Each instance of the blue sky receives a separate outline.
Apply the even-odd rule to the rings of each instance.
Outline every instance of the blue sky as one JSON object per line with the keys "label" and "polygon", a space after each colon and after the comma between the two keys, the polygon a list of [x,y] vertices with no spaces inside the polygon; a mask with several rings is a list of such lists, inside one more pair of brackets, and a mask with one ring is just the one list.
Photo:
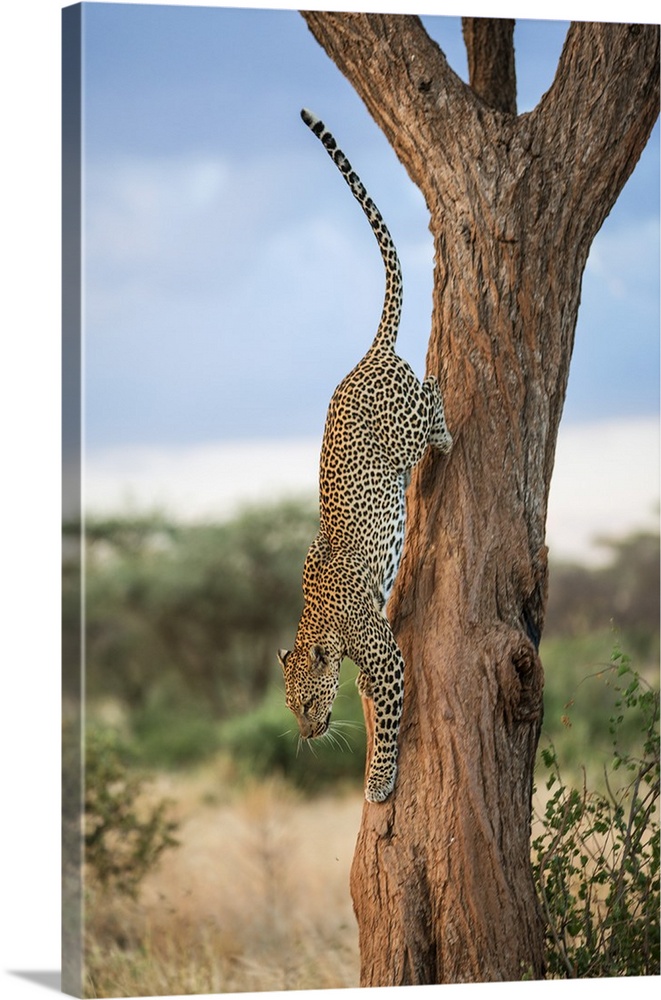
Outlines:
{"label": "blue sky", "polygon": [[[383,289],[382,263],[368,225],[327,157],[299,119],[299,107],[308,106],[327,121],[381,208],[398,245],[404,273],[405,305],[398,349],[422,375],[431,308],[432,252],[425,204],[354,91],[312,37],[296,11],[95,4],[84,4],[86,442],[88,450],[135,445],[198,445],[216,441],[319,437],[331,390],[368,347],[379,319]],[[659,410],[659,123],[648,147],[594,245],[586,271],[564,424],[622,417],[655,417]],[[515,36],[520,111],[532,108],[552,80],[567,22],[518,21]],[[467,75],[459,18],[424,17],[425,24],[460,76]]]}

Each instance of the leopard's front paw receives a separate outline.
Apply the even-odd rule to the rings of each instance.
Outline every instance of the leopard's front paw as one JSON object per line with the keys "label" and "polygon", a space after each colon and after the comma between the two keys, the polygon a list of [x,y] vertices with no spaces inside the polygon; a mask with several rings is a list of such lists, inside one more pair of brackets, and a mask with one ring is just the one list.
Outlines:
{"label": "leopard's front paw", "polygon": [[451,450],[453,445],[453,440],[446,423],[442,411],[437,417],[436,422],[430,434],[429,440],[429,444],[444,454],[448,454]]}
{"label": "leopard's front paw", "polygon": [[441,431],[436,433],[430,441],[431,445],[444,454],[448,454],[451,450],[453,445],[453,439],[446,426]]}
{"label": "leopard's front paw", "polygon": [[453,439],[448,428],[445,416],[443,399],[438,381],[434,375],[429,375],[425,380],[424,385],[431,394],[433,415],[428,440],[430,445],[445,454],[449,453],[453,444]]}
{"label": "leopard's front paw", "polygon": [[391,771],[388,775],[370,776],[369,775],[365,790],[365,799],[369,802],[373,802],[377,803],[385,801],[393,791],[395,784],[397,769],[394,764]]}

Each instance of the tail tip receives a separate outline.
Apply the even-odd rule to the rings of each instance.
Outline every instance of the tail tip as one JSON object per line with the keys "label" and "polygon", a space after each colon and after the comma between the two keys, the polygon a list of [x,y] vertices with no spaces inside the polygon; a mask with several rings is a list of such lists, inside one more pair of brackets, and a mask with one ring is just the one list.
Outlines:
{"label": "tail tip", "polygon": [[318,124],[319,120],[308,108],[304,108],[300,110],[300,115],[305,124],[311,129]]}

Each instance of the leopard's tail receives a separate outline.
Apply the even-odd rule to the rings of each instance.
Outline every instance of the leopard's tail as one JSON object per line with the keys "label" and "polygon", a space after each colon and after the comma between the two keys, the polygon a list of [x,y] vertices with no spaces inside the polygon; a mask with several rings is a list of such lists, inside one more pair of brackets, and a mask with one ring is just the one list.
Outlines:
{"label": "leopard's tail", "polygon": [[300,114],[304,122],[320,140],[343,176],[368,219],[378,242],[385,268],[386,278],[385,300],[379,326],[371,348],[373,350],[385,347],[394,348],[400,322],[402,303],[402,279],[401,268],[397,252],[390,233],[377,207],[369,196],[363,184],[345,155],[339,148],[333,136],[326,128],[323,122],[316,118],[310,111],[303,109]]}

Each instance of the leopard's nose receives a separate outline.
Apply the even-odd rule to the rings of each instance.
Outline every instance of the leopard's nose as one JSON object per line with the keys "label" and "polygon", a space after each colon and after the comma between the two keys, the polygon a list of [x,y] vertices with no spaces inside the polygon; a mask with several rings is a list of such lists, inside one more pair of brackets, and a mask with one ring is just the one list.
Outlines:
{"label": "leopard's nose", "polygon": [[314,734],[314,727],[310,720],[305,716],[298,716],[297,720],[300,734],[303,739],[310,739]]}

